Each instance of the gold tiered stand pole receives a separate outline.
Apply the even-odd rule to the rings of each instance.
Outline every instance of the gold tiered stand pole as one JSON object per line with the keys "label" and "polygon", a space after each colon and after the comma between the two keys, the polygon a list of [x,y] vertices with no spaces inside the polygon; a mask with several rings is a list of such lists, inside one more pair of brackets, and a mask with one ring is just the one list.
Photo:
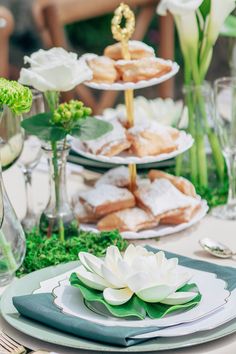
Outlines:
{"label": "gold tiered stand pole", "polygon": [[[131,58],[128,45],[128,42],[132,35],[134,31],[135,27],[135,18],[134,14],[131,10],[127,4],[121,3],[119,7],[115,11],[114,16],[112,20],[112,24],[111,28],[114,39],[120,42],[122,47],[122,55],[125,60],[130,60]],[[129,128],[134,125],[134,115],[133,94],[133,90],[127,89],[129,90],[125,90],[125,100],[126,110]],[[136,187],[136,179],[137,173],[136,164],[129,164],[130,188],[131,191],[134,191]],[[124,17],[125,23],[124,27],[121,27],[121,23]]]}

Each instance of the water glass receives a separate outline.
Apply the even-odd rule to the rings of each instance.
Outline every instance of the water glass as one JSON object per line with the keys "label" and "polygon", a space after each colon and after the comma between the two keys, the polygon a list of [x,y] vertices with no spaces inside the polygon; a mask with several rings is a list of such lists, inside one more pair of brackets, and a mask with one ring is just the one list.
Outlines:
{"label": "water glass", "polygon": [[232,77],[224,77],[216,80],[214,84],[215,118],[215,124],[223,154],[226,162],[229,182],[229,187],[227,205],[219,206],[213,209],[212,214],[219,218],[229,220],[236,220],[236,78]]}

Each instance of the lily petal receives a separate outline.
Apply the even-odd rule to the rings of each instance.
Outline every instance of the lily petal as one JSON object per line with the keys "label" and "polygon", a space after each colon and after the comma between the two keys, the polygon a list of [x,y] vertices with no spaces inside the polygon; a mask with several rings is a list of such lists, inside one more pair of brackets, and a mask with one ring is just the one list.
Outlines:
{"label": "lily petal", "polygon": [[101,291],[110,286],[111,285],[104,280],[106,279],[104,279],[98,275],[90,272],[85,269],[84,266],[80,266],[77,271],[76,273],[78,277],[84,284],[93,289],[97,290],[101,290]]}
{"label": "lily petal", "polygon": [[79,254],[79,258],[84,267],[93,272],[94,272],[99,275],[102,276],[102,274],[101,267],[104,262],[99,258],[89,253],[85,252],[80,252]]}
{"label": "lily petal", "polygon": [[161,303],[169,305],[179,305],[187,303],[194,299],[198,294],[199,293],[193,292],[176,292],[163,299],[165,300],[160,301]]}
{"label": "lily petal", "polygon": [[163,284],[164,285],[157,285],[142,289],[135,293],[141,299],[146,302],[153,303],[160,302],[163,300],[175,291],[176,289],[167,285]]}
{"label": "lily petal", "polygon": [[101,267],[102,273],[103,276],[105,280],[111,284],[111,287],[120,288],[122,288],[126,286],[125,282],[124,281],[124,277],[122,280],[122,278],[120,279],[119,275],[115,272],[114,272],[107,267],[107,266],[103,264]]}
{"label": "lily petal", "polygon": [[120,289],[116,289],[106,288],[103,292],[103,296],[107,303],[108,303],[115,306],[124,304],[125,303],[130,300],[133,295],[133,293],[130,289],[126,288]]}
{"label": "lily petal", "polygon": [[144,272],[138,272],[134,274],[127,278],[126,279],[127,286],[135,293],[142,289],[144,286],[144,284],[146,284],[146,288],[150,283],[150,280],[148,274]]}

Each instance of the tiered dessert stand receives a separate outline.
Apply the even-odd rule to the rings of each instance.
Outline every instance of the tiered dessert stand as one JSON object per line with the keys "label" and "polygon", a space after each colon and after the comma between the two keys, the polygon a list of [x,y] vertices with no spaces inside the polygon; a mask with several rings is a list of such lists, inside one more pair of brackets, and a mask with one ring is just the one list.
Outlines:
{"label": "tiered dessert stand", "polygon": [[[191,135],[181,130],[178,140],[178,149],[170,153],[166,153],[155,156],[150,156],[140,157],[124,153],[117,156],[96,155],[86,151],[83,147],[82,143],[75,139],[72,145],[74,151],[87,158],[106,163],[111,163],[119,165],[128,165],[130,182],[129,188],[131,192],[135,190],[136,186],[137,169],[137,165],[141,164],[154,163],[167,160],[175,157],[190,149],[194,141]],[[134,90],[153,86],[161,83],[173,77],[179,70],[179,65],[173,61],[159,59],[160,61],[171,66],[171,71],[159,77],[146,80],[142,80],[135,83],[131,82],[101,83],[90,81],[83,84],[94,89],[103,90],[109,90],[124,91],[126,111],[129,129],[134,126],[134,103],[133,105]],[[135,26],[135,19],[134,14],[130,9],[128,5],[122,3],[115,11],[111,28],[114,39],[120,42],[122,47],[122,52],[124,60],[130,60],[130,55],[128,47],[128,42],[134,32]],[[206,202],[202,201],[200,210],[190,222],[173,226],[158,226],[158,230],[146,230],[137,232],[122,232],[123,237],[130,239],[157,237],[162,236],[180,231],[194,224],[205,216],[208,209]],[[124,16],[126,23],[125,27],[121,28],[121,21]],[[91,54],[87,54],[87,58],[95,55]],[[87,230],[89,225],[83,225]]]}

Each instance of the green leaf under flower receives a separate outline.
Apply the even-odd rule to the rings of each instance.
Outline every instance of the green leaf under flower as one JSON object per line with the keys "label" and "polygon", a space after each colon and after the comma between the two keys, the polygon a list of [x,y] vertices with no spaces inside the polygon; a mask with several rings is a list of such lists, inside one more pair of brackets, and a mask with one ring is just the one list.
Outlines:
{"label": "green leaf under flower", "polygon": [[61,125],[57,125],[52,122],[53,112],[48,112],[46,113],[40,113],[22,121],[21,124],[22,126],[28,134],[37,136],[40,139],[46,141],[59,141],[65,138],[69,134],[74,135],[78,137],[82,140],[86,140],[95,139],[108,132],[112,130],[112,126],[111,124],[97,119],[92,117],[84,118],[81,122],[79,121],[77,126],[71,130],[67,130]]}
{"label": "green leaf under flower", "polygon": [[153,319],[156,318],[162,318],[166,315],[175,311],[181,310],[190,309],[195,306],[200,302],[202,296],[199,292],[196,284],[187,284],[177,291],[185,292],[194,291],[199,294],[192,300],[187,303],[180,305],[167,305],[159,303],[154,304],[145,302],[140,299],[135,295],[126,303],[122,305],[118,306],[114,306],[109,304],[104,300],[102,292],[100,291],[89,288],[82,283],[77,276],[76,273],[72,273],[70,277],[70,282],[72,286],[79,288],[85,301],[89,304],[89,308],[94,308],[94,311],[96,311],[96,303],[99,303],[105,306],[105,307],[113,316],[118,317],[136,317],[140,319],[144,319],[147,315],[148,316]]}
{"label": "green leaf under flower", "polygon": [[28,134],[37,136],[40,139],[46,141],[58,141],[63,139],[66,137],[67,133],[63,127],[59,127],[51,123],[51,121],[53,114],[52,112],[48,112],[46,113],[40,113],[22,121],[21,125],[25,130]]}
{"label": "green leaf under flower", "polygon": [[113,129],[113,127],[110,123],[103,120],[92,117],[88,117],[88,118],[84,120],[79,122],[77,127],[73,128],[71,132],[73,136],[77,136],[81,141],[91,140],[96,139],[109,132]]}

